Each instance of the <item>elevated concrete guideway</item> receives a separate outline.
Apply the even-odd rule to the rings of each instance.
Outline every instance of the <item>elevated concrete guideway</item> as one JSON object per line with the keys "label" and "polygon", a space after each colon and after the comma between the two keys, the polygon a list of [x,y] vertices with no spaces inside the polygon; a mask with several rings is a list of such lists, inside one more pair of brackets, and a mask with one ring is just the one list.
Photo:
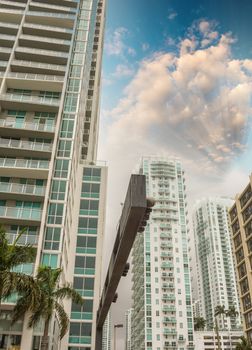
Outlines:
{"label": "elevated concrete guideway", "polygon": [[148,219],[148,214],[151,210],[150,207],[154,205],[154,201],[147,200],[146,195],[146,184],[145,175],[131,175],[129,184],[122,212],[114,245],[104,285],[97,314],[96,327],[97,327],[96,338],[96,350],[102,350],[102,328],[114,297],[123,272],[137,233],[139,231],[143,231],[143,226],[145,226]]}

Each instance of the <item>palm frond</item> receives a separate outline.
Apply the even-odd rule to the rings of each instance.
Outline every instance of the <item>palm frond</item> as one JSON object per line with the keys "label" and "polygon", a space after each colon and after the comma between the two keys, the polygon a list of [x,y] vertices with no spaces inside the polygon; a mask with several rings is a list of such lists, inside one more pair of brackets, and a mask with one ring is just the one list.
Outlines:
{"label": "palm frond", "polygon": [[77,304],[83,304],[83,300],[81,295],[74,289],[69,285],[66,285],[56,290],[54,293],[55,298],[61,300],[66,298],[71,299]]}
{"label": "palm frond", "polygon": [[62,339],[66,333],[68,328],[69,323],[69,319],[68,316],[65,311],[63,307],[57,302],[55,302],[55,308],[59,324],[60,332],[60,338]]}
{"label": "palm frond", "polygon": [[30,263],[34,262],[36,255],[36,248],[31,245],[26,245],[22,246],[16,246],[15,249],[11,250],[11,251],[9,255],[9,264],[8,268],[10,269],[16,266],[21,264]]}
{"label": "palm frond", "polygon": [[12,325],[24,316],[26,312],[30,309],[30,301],[29,294],[25,294],[25,295],[19,298],[13,310],[12,317],[12,321],[11,323]]}

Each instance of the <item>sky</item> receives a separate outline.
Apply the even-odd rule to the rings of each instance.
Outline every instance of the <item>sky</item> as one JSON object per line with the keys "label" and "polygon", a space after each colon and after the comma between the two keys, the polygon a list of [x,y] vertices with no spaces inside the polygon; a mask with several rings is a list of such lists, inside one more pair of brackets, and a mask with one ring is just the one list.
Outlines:
{"label": "sky", "polygon": [[[99,147],[98,158],[108,162],[109,171],[105,244],[106,249],[105,266],[108,259],[110,249],[130,176],[143,155],[165,155],[180,158],[185,169],[189,207],[191,208],[197,199],[212,195],[219,195],[234,198],[235,194],[241,191],[248,181],[248,177],[252,170],[251,104],[252,88],[252,23],[251,19],[252,7],[251,0],[133,0],[108,0],[103,65]],[[117,304],[113,305],[114,322],[122,322],[125,309],[130,306],[130,277],[124,280],[119,288],[119,296]],[[118,350],[123,349],[123,331],[119,331]]]}

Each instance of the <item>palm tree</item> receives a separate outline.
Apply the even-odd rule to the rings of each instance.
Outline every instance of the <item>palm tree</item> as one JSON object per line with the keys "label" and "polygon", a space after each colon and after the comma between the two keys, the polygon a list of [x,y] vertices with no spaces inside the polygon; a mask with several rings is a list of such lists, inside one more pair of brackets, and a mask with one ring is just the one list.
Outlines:
{"label": "palm tree", "polygon": [[16,238],[12,244],[9,243],[6,232],[0,224],[0,308],[1,306],[1,302],[8,297],[13,293],[18,292],[22,293],[25,290],[29,290],[32,298],[31,301],[32,305],[33,305],[38,295],[38,289],[37,289],[32,276],[20,273],[14,271],[15,267],[21,264],[30,263],[34,262],[36,254],[36,249],[29,244],[23,245],[18,245],[20,237],[24,234],[25,230],[20,231]]}
{"label": "palm tree", "polygon": [[[218,323],[217,320],[217,316],[221,315],[223,316],[226,312],[225,307],[220,305],[217,305],[215,308],[214,318],[215,322],[215,330],[217,338],[218,346],[218,350],[221,350],[220,342],[219,329]],[[224,322],[223,323],[224,325]]]}
{"label": "palm tree", "polygon": [[236,350],[252,350],[252,348],[251,344],[248,339],[243,336],[239,339],[241,339],[241,342],[236,345]]}
{"label": "palm tree", "polygon": [[49,350],[49,329],[50,321],[55,311],[58,319],[60,331],[60,339],[66,334],[69,322],[69,319],[62,305],[62,300],[66,298],[72,299],[76,304],[82,304],[83,302],[81,295],[71,288],[69,284],[62,287],[58,287],[61,271],[61,268],[53,269],[47,266],[40,266],[35,280],[40,290],[40,297],[37,301],[37,305],[30,307],[30,297],[29,293],[23,293],[16,305],[13,312],[13,323],[14,323],[23,316],[28,310],[31,314],[28,325],[30,327],[34,327],[42,318],[45,323],[41,344],[41,350]]}
{"label": "palm tree", "polygon": [[229,319],[235,319],[239,314],[240,313],[236,310],[235,306],[231,306],[227,311],[226,309],[226,316],[229,317],[231,318]]}
{"label": "palm tree", "polygon": [[202,317],[195,317],[194,320],[194,329],[195,331],[200,330],[204,330],[204,329],[206,325],[206,320]]}

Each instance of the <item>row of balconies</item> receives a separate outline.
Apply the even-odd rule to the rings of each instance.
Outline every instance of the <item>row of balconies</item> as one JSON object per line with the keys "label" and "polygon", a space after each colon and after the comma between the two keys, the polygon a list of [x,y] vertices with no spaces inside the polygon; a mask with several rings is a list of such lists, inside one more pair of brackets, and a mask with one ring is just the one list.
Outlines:
{"label": "row of balconies", "polygon": [[29,96],[12,93],[8,93],[4,94],[0,94],[0,103],[3,109],[18,109],[22,110],[31,111],[37,110],[38,111],[55,112],[59,109],[60,100],[58,99],[49,98],[36,96]]}

